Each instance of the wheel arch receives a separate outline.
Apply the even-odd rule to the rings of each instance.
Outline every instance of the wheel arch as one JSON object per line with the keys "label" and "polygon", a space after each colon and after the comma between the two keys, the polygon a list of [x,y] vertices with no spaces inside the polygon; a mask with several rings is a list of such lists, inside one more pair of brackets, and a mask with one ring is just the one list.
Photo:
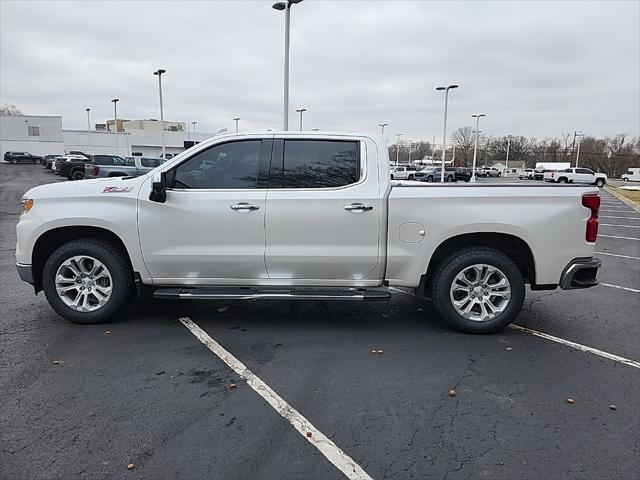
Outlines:
{"label": "wheel arch", "polygon": [[430,296],[431,280],[441,261],[455,251],[471,246],[492,248],[506,255],[513,260],[520,271],[526,283],[534,285],[536,277],[534,256],[530,247],[525,241],[516,235],[494,232],[477,232],[460,234],[444,240],[435,250],[430,259],[426,273],[423,277],[418,288],[420,294],[424,296]]}
{"label": "wheel arch", "polygon": [[36,241],[33,248],[32,265],[32,270],[35,292],[37,293],[42,290],[42,276],[45,263],[54,251],[62,245],[71,241],[83,238],[96,238],[108,241],[114,244],[125,254],[130,267],[133,269],[131,258],[122,239],[115,233],[104,228],[92,226],[62,226],[44,232]]}

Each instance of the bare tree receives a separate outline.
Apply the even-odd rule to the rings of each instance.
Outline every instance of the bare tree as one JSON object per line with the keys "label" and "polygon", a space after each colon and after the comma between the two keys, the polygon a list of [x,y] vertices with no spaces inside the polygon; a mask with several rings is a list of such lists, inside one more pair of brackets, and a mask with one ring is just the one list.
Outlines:
{"label": "bare tree", "polygon": [[0,107],[0,116],[17,116],[22,115],[22,113],[15,105],[11,104],[4,104],[4,105]]}

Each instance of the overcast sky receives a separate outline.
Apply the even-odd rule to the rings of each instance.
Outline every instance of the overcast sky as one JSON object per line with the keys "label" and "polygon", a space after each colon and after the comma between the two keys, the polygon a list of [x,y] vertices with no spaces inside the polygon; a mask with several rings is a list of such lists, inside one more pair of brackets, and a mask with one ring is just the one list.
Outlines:
{"label": "overcast sky", "polygon": [[[404,132],[405,138],[431,140],[433,135],[442,136],[443,93],[433,90],[437,85],[461,84],[449,97],[449,130],[471,124],[470,113],[486,113],[480,128],[491,135],[513,134],[545,138],[579,129],[596,136],[623,133],[640,134],[640,1],[519,1],[347,1],[307,0],[292,8],[290,129],[297,128],[296,108],[305,107],[305,127],[332,130],[378,131],[377,123],[389,123],[386,133]],[[151,73],[159,67],[168,70],[163,79],[165,120],[198,122],[199,132],[233,127],[232,117],[240,116],[242,130],[282,127],[283,31],[284,13],[271,9],[271,1],[37,1],[0,0],[0,103],[14,104],[26,114],[62,115],[64,128],[86,128],[85,107],[91,107],[93,124],[113,117],[111,98],[119,97],[118,118],[159,118],[157,78]]]}

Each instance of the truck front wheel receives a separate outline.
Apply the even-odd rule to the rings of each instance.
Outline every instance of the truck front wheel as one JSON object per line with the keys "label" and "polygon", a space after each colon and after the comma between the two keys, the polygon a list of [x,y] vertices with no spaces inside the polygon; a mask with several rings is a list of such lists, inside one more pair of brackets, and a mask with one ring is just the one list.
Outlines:
{"label": "truck front wheel", "polygon": [[518,268],[511,259],[499,251],[489,248],[466,248],[455,252],[441,262],[434,276],[432,287],[432,298],[435,309],[450,325],[459,330],[470,333],[490,333],[501,329],[513,321],[519,313],[523,304],[525,293],[524,281]]}
{"label": "truck front wheel", "polygon": [[63,317],[73,322],[86,324],[103,322],[111,319],[126,309],[135,295],[135,287],[133,273],[126,255],[121,249],[109,242],[98,239],[87,238],[71,241],[61,246],[48,258],[43,271],[43,290],[48,301],[55,311]]}

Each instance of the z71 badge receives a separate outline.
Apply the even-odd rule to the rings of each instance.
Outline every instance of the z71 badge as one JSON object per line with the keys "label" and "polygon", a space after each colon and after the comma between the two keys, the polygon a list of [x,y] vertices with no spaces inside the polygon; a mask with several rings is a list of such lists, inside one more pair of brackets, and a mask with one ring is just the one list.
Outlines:
{"label": "z71 badge", "polygon": [[106,186],[102,191],[102,193],[124,193],[129,192],[134,188],[130,186],[126,187]]}

